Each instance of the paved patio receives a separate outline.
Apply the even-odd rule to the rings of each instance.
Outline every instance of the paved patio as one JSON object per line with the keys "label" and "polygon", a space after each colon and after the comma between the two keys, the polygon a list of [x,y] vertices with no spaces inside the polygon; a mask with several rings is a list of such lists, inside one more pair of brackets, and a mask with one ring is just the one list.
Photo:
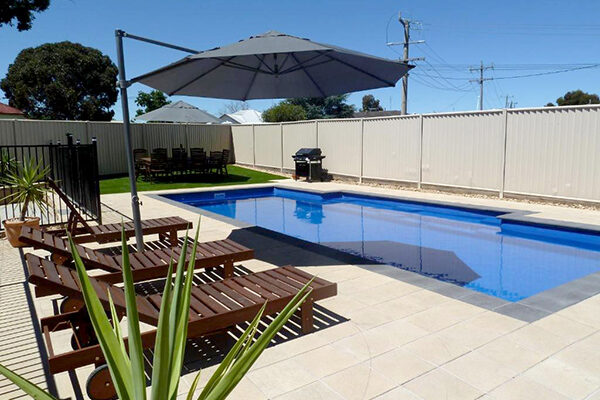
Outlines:
{"label": "paved patio", "polygon": [[[242,264],[247,270],[257,271],[291,263],[309,272],[338,283],[339,296],[320,302],[317,332],[299,337],[292,327],[287,327],[274,346],[268,348],[248,375],[230,397],[234,399],[530,399],[600,399],[600,294],[530,322],[499,313],[466,298],[454,298],[443,294],[442,283],[388,266],[350,264],[329,253],[320,253],[277,238],[249,231],[244,238],[255,247],[257,259]],[[2,268],[0,275],[0,340],[0,361],[14,368],[24,365],[22,372],[47,386],[40,360],[34,328],[27,310],[27,296],[18,252],[10,249],[1,241]],[[329,183],[313,183],[310,188],[363,190],[370,193],[395,194],[413,198],[532,211],[539,218],[600,225],[600,213],[596,211],[516,202]],[[231,340],[223,336],[195,343],[188,351],[181,388],[183,398],[198,368],[203,367],[202,382],[206,382]],[[194,211],[163,202],[144,191],[141,196],[143,218],[178,215],[195,222],[199,216]],[[79,397],[76,378],[83,388],[90,368],[82,368],[71,376],[65,373],[55,375],[56,386],[61,397]],[[200,240],[224,239],[239,228],[220,220],[202,217]],[[104,195],[102,201],[125,215],[129,215],[129,194]],[[49,315],[53,310],[52,297],[34,300],[38,317]],[[16,398],[6,382],[0,378],[0,399]],[[304,187],[309,184],[285,181],[287,186]]]}

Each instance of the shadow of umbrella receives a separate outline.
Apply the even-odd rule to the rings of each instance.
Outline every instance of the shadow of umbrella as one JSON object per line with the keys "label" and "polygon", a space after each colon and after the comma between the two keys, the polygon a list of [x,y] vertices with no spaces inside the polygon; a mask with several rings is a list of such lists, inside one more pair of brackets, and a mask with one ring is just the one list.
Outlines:
{"label": "shadow of umbrella", "polygon": [[438,249],[390,241],[357,241],[355,242],[327,242],[322,244],[341,251],[350,253],[378,263],[390,265],[423,275],[462,286],[463,286],[481,277],[475,272],[452,251]]}

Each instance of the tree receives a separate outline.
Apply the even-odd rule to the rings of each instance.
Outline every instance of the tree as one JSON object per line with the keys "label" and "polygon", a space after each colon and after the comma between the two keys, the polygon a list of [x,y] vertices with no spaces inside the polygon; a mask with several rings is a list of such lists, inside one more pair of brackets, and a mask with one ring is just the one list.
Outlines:
{"label": "tree", "polygon": [[238,111],[244,110],[248,110],[249,108],[249,104],[245,101],[232,101],[223,105],[220,111],[220,115],[234,113]]}
{"label": "tree", "polygon": [[158,90],[153,90],[149,93],[147,93],[142,91],[138,92],[135,102],[139,107],[143,107],[143,109],[138,109],[136,112],[136,117],[141,115],[152,111],[171,103],[171,101],[167,100],[167,96],[162,92]]}
{"label": "tree", "polygon": [[348,97],[348,93],[343,95],[338,95],[325,97],[309,98],[307,97],[288,99],[284,102],[301,106],[306,112],[307,119],[351,118],[353,116],[355,109],[354,105],[347,104],[346,101]]}
{"label": "tree", "polygon": [[0,86],[11,106],[21,109],[29,118],[44,119],[75,120],[98,120],[107,121],[112,119],[114,112],[110,109],[117,101],[117,68],[108,56],[103,55],[99,50],[66,41],[57,43],[50,43],[21,51],[9,68],[6,77],[0,82]]}
{"label": "tree", "polygon": [[[600,104],[600,99],[598,95],[584,92],[582,90],[568,91],[564,96],[557,98],[556,102],[558,106],[582,105],[591,104]],[[554,103],[549,103],[545,106],[554,106]]]}
{"label": "tree", "polygon": [[283,122],[290,121],[307,120],[307,115],[305,109],[299,105],[291,104],[285,101],[283,101],[275,105],[264,111],[262,115],[263,121],[268,122]]}
{"label": "tree", "polygon": [[362,97],[362,107],[361,111],[363,112],[374,111],[383,111],[383,107],[380,106],[380,100],[376,99],[373,95],[369,94]]}
{"label": "tree", "polygon": [[2,0],[0,3],[0,27],[3,25],[13,25],[13,20],[17,19],[17,29],[20,31],[30,30],[32,26],[32,22],[35,18],[33,14],[35,12],[40,12],[44,11],[49,7],[50,1],[48,0]]}

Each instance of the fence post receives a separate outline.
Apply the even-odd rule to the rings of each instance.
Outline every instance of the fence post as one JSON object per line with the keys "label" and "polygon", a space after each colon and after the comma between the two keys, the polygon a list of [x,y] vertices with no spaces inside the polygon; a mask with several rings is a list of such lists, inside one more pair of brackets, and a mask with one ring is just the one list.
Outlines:
{"label": "fence post", "polygon": [[503,142],[502,159],[501,180],[499,194],[499,198],[504,198],[505,183],[506,175],[506,163],[507,141],[507,132],[508,128],[507,124],[508,114],[507,109],[503,109]]}
{"label": "fence post", "polygon": [[363,175],[364,155],[364,118],[361,118],[361,125],[360,146],[360,153],[361,151],[360,163],[359,184],[362,184],[363,179]]}
{"label": "fence post", "polygon": [[315,120],[315,124],[316,138],[316,147],[319,148],[319,125],[318,120]]}
{"label": "fence post", "polygon": [[253,145],[252,150],[253,148],[253,166],[256,167],[256,150],[255,131],[255,126],[256,125],[252,124],[252,131]]}
{"label": "fence post", "polygon": [[13,119],[12,122],[13,140],[13,144],[15,145],[17,144],[16,139],[16,119]]}
{"label": "fence post", "polygon": [[281,151],[281,167],[280,172],[284,173],[283,172],[284,168],[283,163],[284,157],[283,152],[284,154],[284,146],[283,139],[284,141],[283,134],[283,123],[280,123],[280,133],[281,141],[280,139]]}
{"label": "fence post", "polygon": [[419,117],[420,124],[419,133],[420,137],[419,152],[419,170],[417,188],[421,189],[422,185],[423,165],[423,114],[420,114]]}

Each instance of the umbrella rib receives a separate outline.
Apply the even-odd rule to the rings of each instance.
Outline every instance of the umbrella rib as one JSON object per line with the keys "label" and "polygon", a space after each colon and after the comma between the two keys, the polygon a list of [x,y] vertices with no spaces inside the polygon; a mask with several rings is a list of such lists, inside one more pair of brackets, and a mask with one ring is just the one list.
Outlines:
{"label": "umbrella rib", "polygon": [[[242,64],[229,61],[225,60],[225,62],[223,66],[232,68],[236,69],[240,69],[253,72],[257,71],[258,72],[271,75],[274,73],[260,69],[260,64],[257,68],[252,67]],[[223,60],[220,58],[215,58],[215,59],[219,60]]]}
{"label": "umbrella rib", "polygon": [[337,61],[346,66],[360,72],[373,78],[379,81],[384,83],[389,86],[394,87],[395,83],[390,82],[379,77],[369,72],[355,66],[347,62],[341,60],[328,54],[325,54],[326,57],[328,57],[333,60]]}
{"label": "umbrella rib", "polygon": [[[291,66],[286,70],[284,70],[280,71],[280,74],[283,74],[296,71],[300,69],[301,66],[306,64],[315,59],[320,57],[325,54],[321,52],[317,52],[319,53],[315,56],[310,58],[302,62],[298,62],[298,61],[295,57],[297,64],[293,66]],[[289,52],[288,55],[290,54]]]}
{"label": "umbrella rib", "polygon": [[290,54],[293,59],[299,64],[301,69],[315,86],[319,92],[320,92],[322,97],[326,97],[325,93],[323,91],[319,85],[317,84],[313,78],[305,68],[301,64],[296,57],[292,51]]}
{"label": "umbrella rib", "polygon": [[264,64],[264,60],[265,56],[264,54],[261,58],[257,56],[258,60],[259,58],[259,63],[255,70],[249,85],[243,97],[243,101],[245,101],[253,85],[259,70],[261,64]]}
{"label": "umbrella rib", "polygon": [[[303,66],[305,67],[303,68],[310,68],[318,66],[324,64],[332,62],[334,62],[334,60],[330,59],[322,61],[312,64]],[[288,69],[281,73],[279,74],[286,74],[290,73],[295,72],[301,69],[300,67],[296,66],[297,67],[292,67]]]}
{"label": "umbrella rib", "polygon": [[266,55],[262,55],[262,58],[255,54],[254,56],[259,60],[259,65],[255,68],[258,70],[260,70],[260,66],[261,64],[265,66],[271,73],[275,73],[275,71],[268,66],[264,61],[264,59]]}
{"label": "umbrella rib", "polygon": [[224,64],[228,61],[234,58],[236,56],[232,56],[227,60],[223,60],[223,61],[212,68],[191,80],[186,83],[173,91],[169,92],[168,95],[170,96],[186,87],[207,75],[208,74],[218,68]]}

